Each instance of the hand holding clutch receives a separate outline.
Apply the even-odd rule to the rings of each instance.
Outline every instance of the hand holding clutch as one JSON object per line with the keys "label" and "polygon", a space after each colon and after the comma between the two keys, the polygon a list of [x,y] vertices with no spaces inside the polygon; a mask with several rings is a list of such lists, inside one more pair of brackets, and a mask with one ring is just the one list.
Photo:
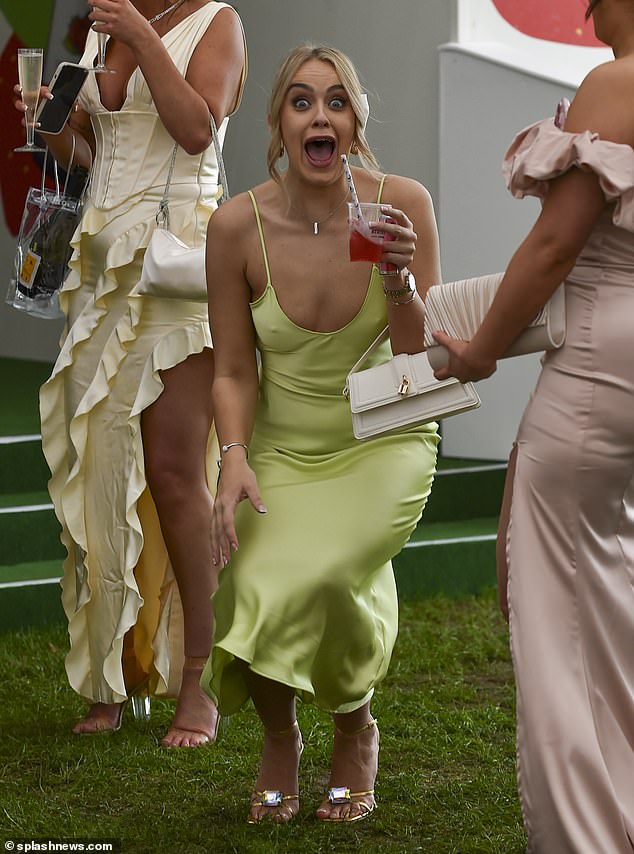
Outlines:
{"label": "hand holding clutch", "polygon": [[[425,308],[426,312],[424,340],[429,362],[435,371],[446,366],[448,359],[448,350],[434,339],[433,332],[441,330],[455,340],[470,341],[478,330],[492,303],[504,273],[497,273],[433,286],[429,288],[425,298]],[[565,305],[564,286],[560,285],[541,311],[521,333],[506,352],[504,358],[561,347],[565,339]]]}

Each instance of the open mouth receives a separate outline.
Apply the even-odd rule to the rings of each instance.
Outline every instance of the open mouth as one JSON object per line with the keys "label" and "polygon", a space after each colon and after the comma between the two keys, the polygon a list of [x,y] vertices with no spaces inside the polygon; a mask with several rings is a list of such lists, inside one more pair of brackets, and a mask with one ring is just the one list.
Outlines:
{"label": "open mouth", "polygon": [[316,137],[308,141],[305,145],[305,150],[308,160],[313,164],[319,166],[323,166],[330,163],[335,153],[335,141],[330,137]]}

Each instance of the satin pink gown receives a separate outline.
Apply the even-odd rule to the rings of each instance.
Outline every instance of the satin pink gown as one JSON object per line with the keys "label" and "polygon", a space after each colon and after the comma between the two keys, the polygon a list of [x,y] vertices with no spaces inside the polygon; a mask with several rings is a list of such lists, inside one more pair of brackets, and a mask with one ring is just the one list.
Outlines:
{"label": "satin pink gown", "polygon": [[601,140],[595,133],[570,134],[558,129],[550,118],[521,131],[506,155],[504,169],[509,188],[515,196],[547,194],[548,182],[574,166],[596,173],[608,203],[566,283],[567,338],[564,347],[545,356],[539,381],[521,422],[517,439],[517,462],[507,543],[511,645],[517,684],[517,742],[519,791],[531,854],[633,854],[634,843],[634,152],[629,146]]}

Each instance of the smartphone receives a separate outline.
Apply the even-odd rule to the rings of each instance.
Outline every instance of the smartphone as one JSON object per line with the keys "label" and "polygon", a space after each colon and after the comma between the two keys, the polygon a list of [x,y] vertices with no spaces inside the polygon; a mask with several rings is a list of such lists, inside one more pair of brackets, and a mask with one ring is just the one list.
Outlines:
{"label": "smartphone", "polygon": [[51,100],[45,98],[41,100],[35,118],[37,131],[53,134],[57,134],[61,132],[67,121],[74,104],[87,77],[90,72],[88,68],[70,62],[62,62],[58,66],[49,84],[49,89],[55,97]]}

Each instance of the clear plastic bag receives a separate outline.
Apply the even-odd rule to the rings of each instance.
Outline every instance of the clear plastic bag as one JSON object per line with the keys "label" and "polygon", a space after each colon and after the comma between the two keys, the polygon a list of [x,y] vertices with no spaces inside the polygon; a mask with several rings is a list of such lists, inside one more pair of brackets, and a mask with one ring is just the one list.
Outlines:
{"label": "clear plastic bag", "polygon": [[88,172],[77,166],[72,177],[70,167],[63,190],[60,186],[56,163],[54,164],[55,190],[45,189],[46,158],[45,158],[41,188],[31,187],[27,193],[17,244],[12,273],[6,300],[8,304],[17,309],[45,319],[55,319],[61,316],[58,294],[69,272],[68,262],[72,253],[70,241],[81,219],[83,203],[83,195]]}

